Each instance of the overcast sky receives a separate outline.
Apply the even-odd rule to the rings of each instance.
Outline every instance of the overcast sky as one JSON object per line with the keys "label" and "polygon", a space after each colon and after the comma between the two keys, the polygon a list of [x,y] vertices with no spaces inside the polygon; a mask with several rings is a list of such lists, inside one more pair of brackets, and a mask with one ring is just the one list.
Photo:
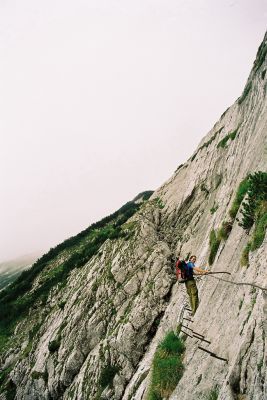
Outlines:
{"label": "overcast sky", "polygon": [[225,109],[233,103],[242,91],[267,25],[267,0],[45,0],[0,0],[0,132],[1,136],[0,157],[0,261],[38,250],[44,251],[110,213],[142,191],[157,188],[173,173],[177,166],[190,156],[203,136],[209,131]]}

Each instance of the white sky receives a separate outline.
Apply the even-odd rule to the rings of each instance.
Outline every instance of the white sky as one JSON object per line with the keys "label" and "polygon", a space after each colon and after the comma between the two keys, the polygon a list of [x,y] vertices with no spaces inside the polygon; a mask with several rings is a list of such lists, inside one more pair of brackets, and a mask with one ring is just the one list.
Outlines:
{"label": "white sky", "polygon": [[203,136],[208,132],[222,113],[241,93],[267,26],[267,0],[93,0],[0,0],[0,203],[0,261],[40,249],[45,251],[66,238],[77,233],[93,222],[109,214],[143,190],[155,189],[171,176],[177,166],[190,156]]}

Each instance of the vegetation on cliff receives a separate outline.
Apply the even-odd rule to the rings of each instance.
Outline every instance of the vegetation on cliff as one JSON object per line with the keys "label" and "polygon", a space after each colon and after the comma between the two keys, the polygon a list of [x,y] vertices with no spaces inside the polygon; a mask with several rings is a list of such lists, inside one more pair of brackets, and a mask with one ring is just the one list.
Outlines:
{"label": "vegetation on cliff", "polygon": [[185,350],[184,342],[171,331],[165,337],[158,347],[155,353],[152,366],[151,381],[147,400],[160,400],[169,398],[169,397],[177,385],[182,376],[184,368],[182,361],[182,355]]}
{"label": "vegetation on cliff", "polygon": [[254,229],[249,241],[244,249],[242,253],[241,260],[241,265],[248,265],[249,259],[249,252],[255,250],[260,247],[264,239],[267,226],[267,172],[258,171],[253,174],[249,174],[246,178],[242,180],[238,187],[235,197],[229,212],[231,219],[230,221],[224,221],[221,226],[217,231],[213,229],[210,234],[210,238],[209,242],[210,246],[209,260],[209,264],[212,265],[214,261],[221,242],[223,240],[227,240],[232,228],[233,223],[240,208],[241,219],[238,224],[249,234],[252,227],[254,226]]}

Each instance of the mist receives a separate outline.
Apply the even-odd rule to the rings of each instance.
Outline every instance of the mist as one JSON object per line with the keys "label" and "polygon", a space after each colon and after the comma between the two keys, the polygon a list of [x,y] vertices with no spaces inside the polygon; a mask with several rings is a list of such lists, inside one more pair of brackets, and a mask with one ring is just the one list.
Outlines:
{"label": "mist", "polygon": [[266,1],[156,0],[102,0],[50,1],[26,0],[22,2],[10,0],[0,2],[0,129],[1,135],[0,158],[1,197],[0,218],[0,261],[36,251],[43,252],[112,212],[144,190],[156,189],[191,155],[201,139],[212,127],[220,116],[241,94],[266,29],[267,11]]}

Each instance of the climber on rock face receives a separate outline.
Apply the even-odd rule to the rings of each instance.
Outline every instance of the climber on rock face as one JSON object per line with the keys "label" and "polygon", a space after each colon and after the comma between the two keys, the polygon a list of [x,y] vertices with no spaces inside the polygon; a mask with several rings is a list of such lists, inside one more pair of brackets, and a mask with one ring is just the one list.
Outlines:
{"label": "climber on rock face", "polygon": [[199,304],[198,291],[195,279],[194,278],[194,274],[199,275],[197,274],[202,275],[207,273],[207,271],[205,271],[195,266],[196,259],[196,255],[192,255],[189,259],[189,262],[187,262],[187,265],[189,273],[189,277],[186,281],[185,283],[188,295],[189,297],[193,316],[194,315],[197,309]]}
{"label": "climber on rock face", "polygon": [[192,313],[194,315],[198,307],[199,301],[198,295],[198,291],[195,279],[194,280],[194,275],[201,275],[206,274],[209,272],[199,268],[195,266],[196,256],[192,255],[187,262],[178,260],[176,264],[176,270],[178,282],[185,283],[190,302]]}

